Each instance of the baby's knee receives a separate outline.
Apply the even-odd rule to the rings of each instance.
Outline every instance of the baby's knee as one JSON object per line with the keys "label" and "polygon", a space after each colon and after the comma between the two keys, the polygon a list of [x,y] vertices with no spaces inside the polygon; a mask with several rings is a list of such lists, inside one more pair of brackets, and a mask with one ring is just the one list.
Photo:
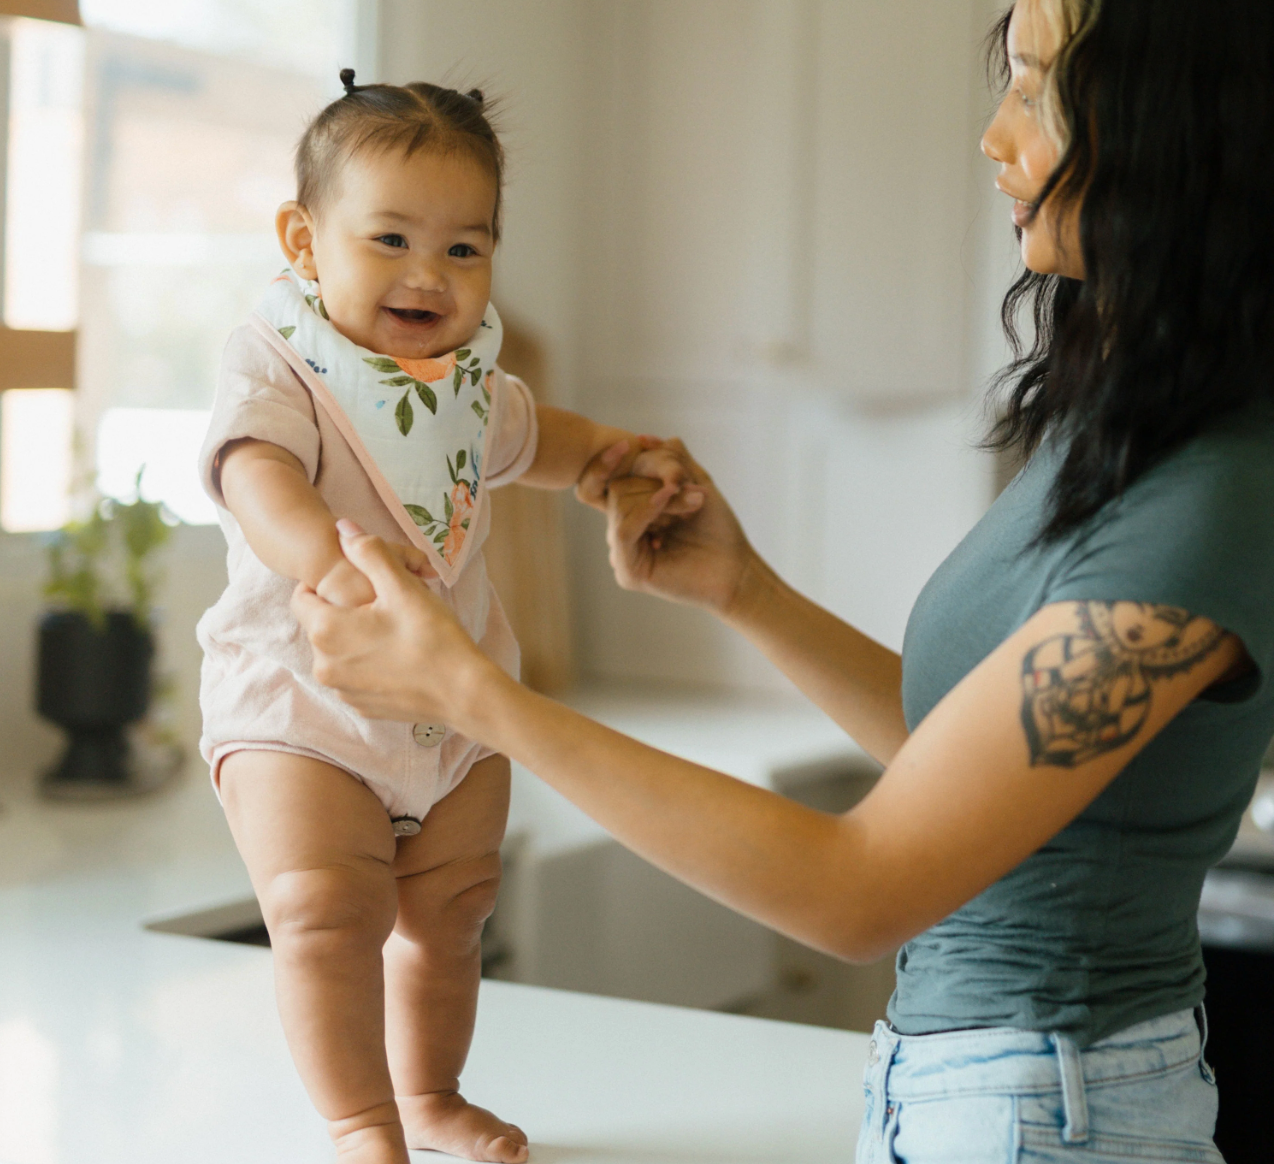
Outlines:
{"label": "baby's knee", "polygon": [[397,932],[402,936],[422,944],[457,941],[467,946],[477,941],[483,926],[494,910],[501,880],[501,866],[498,852],[482,857],[439,867],[400,880]]}
{"label": "baby's knee", "polygon": [[392,928],[394,915],[393,882],[386,866],[367,868],[340,864],[316,868],[283,872],[272,878],[261,897],[262,910],[273,944],[320,944],[326,948],[351,943],[383,942]]}

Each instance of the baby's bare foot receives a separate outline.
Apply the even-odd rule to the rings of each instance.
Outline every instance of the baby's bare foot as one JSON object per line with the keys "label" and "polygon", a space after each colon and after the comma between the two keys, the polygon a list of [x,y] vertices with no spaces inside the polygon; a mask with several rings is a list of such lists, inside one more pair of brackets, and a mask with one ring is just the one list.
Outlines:
{"label": "baby's bare foot", "polygon": [[500,1119],[488,1110],[469,1104],[458,1092],[437,1092],[416,1096],[397,1098],[409,1148],[431,1149],[467,1159],[495,1164],[522,1164],[529,1159],[528,1138],[521,1129]]}

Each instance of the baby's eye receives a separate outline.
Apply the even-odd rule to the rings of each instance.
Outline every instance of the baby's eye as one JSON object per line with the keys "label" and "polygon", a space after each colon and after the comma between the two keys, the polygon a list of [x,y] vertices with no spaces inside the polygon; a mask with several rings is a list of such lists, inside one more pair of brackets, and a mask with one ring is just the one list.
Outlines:
{"label": "baby's eye", "polygon": [[401,248],[405,249],[407,246],[407,240],[400,234],[386,234],[377,237],[376,241],[380,242],[385,245],[395,248]]}
{"label": "baby's eye", "polygon": [[475,248],[468,244],[456,244],[449,249],[448,253],[451,257],[464,258],[476,256],[478,252]]}

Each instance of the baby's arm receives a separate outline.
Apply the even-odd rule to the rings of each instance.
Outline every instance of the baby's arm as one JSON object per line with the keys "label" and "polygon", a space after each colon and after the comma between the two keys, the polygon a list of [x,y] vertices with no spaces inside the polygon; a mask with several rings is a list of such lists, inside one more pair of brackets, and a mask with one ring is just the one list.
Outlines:
{"label": "baby's arm", "polygon": [[[605,456],[610,477],[623,476],[636,472],[660,481],[671,499],[681,493],[681,487],[693,481],[686,459],[653,438],[642,437],[622,429],[600,424],[574,413],[544,405],[537,405],[539,437],[535,459],[530,467],[519,479],[523,484],[546,489],[570,488],[579,484],[586,468],[597,458]],[[604,508],[605,502],[576,492],[582,502]],[[675,511],[678,507],[674,504],[668,510]]]}
{"label": "baby's arm", "polygon": [[265,441],[243,439],[229,443],[220,454],[220,485],[226,505],[238,522],[251,549],[264,564],[278,574],[304,583],[329,601],[339,605],[359,605],[373,601],[376,595],[367,579],[346,560],[341,550],[334,516],[308,479],[300,461],[287,450]]}

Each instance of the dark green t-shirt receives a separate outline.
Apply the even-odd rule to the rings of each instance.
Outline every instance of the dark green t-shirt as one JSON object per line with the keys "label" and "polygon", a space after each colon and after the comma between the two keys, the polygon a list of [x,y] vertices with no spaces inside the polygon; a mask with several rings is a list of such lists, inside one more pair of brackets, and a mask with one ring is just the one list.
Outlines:
{"label": "dark green t-shirt", "polygon": [[[913,729],[956,684],[1042,607],[1064,601],[1133,601],[1174,606],[1210,619],[1240,637],[1258,670],[1193,702],[1174,718],[1080,816],[1046,845],[964,907],[906,945],[898,956],[898,985],[887,1012],[894,1026],[908,1035],[993,1025],[1064,1032],[1084,1046],[1130,1025],[1200,1003],[1205,979],[1195,919],[1203,877],[1231,846],[1274,726],[1274,414],[1250,412],[1199,437],[1146,474],[1083,529],[1044,550],[1031,548],[1059,460],[1052,450],[1042,449],[929,581],[912,611],[903,648],[903,706]],[[1066,779],[1065,769],[1040,769],[1040,779]]]}

